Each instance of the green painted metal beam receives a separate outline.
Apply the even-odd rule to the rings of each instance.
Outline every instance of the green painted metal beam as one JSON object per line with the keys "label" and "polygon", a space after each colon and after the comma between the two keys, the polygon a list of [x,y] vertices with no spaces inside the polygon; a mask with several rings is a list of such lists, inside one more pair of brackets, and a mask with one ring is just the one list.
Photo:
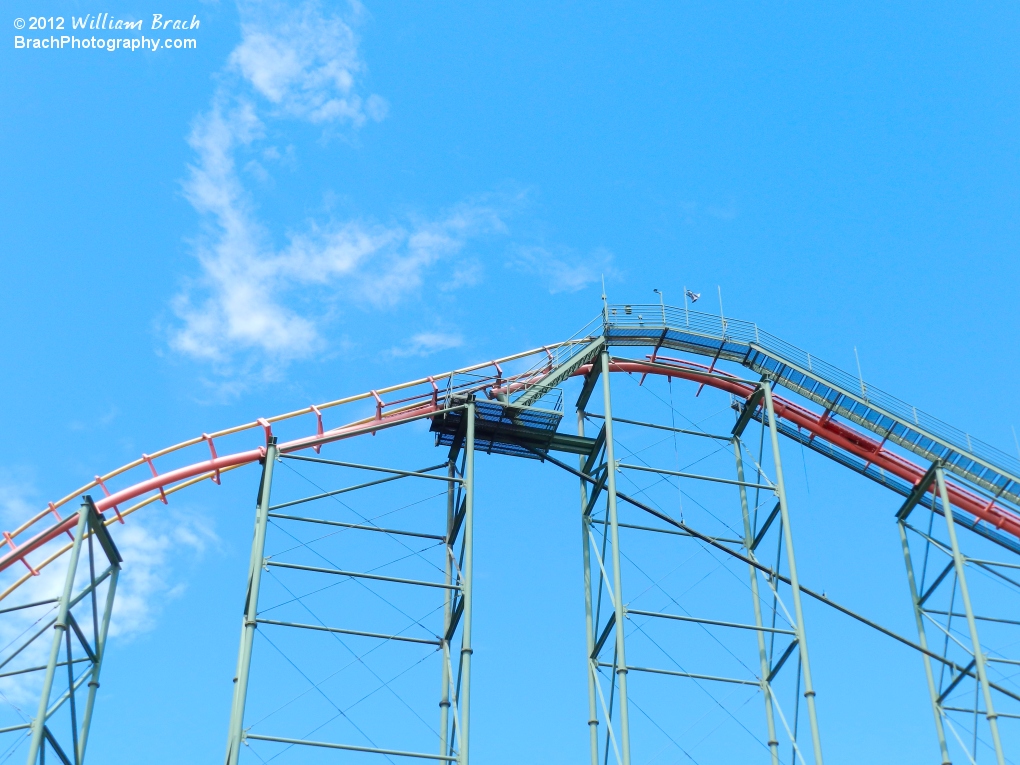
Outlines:
{"label": "green painted metal beam", "polygon": [[513,402],[517,406],[529,406],[546,394],[550,388],[556,387],[571,377],[575,371],[585,364],[592,362],[604,349],[606,342],[604,337],[598,337],[564,363],[556,367],[537,385],[527,390]]}

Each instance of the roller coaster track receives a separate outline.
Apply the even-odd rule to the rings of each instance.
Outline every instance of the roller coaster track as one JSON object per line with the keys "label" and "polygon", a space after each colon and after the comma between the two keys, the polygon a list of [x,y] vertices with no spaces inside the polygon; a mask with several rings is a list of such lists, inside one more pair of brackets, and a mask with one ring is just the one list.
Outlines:
{"label": "roller coaster track", "polygon": [[[756,383],[717,370],[718,361],[734,362],[818,406],[818,410],[775,396],[775,409],[781,432],[839,463],[908,496],[936,462],[957,478],[948,484],[950,500],[970,528],[1014,550],[1020,550],[1020,462],[761,329],[752,323],[668,306],[612,305],[572,339],[499,359],[309,407],[197,437],[143,456],[86,483],[3,535],[9,550],[0,558],[0,572],[21,561],[28,571],[0,594],[0,601],[70,549],[70,543],[34,563],[29,556],[76,527],[78,511],[61,517],[60,508],[97,487],[105,495],[94,502],[99,512],[114,511],[105,524],[121,523],[137,510],[205,480],[219,482],[222,474],[262,459],[274,426],[291,421],[314,422],[314,433],[278,443],[281,455],[318,449],[325,443],[352,438],[445,412],[452,397],[471,393],[491,398],[511,397],[511,403],[529,404],[569,377],[586,375],[596,354],[604,347],[653,347],[653,352],[641,360],[612,356],[611,372],[685,379],[730,393],[737,409],[757,418],[764,417],[755,395]],[[375,414],[326,430],[322,412],[361,402],[375,403]],[[260,433],[260,444],[219,454],[225,440]],[[502,365],[534,359],[532,366],[517,374],[504,375]],[[676,351],[712,359],[707,365],[665,355],[663,351]],[[158,470],[175,459],[182,464]],[[125,484],[111,490],[112,482]]]}
{"label": "roller coaster track", "polygon": [[[7,548],[0,561],[9,585],[0,594],[5,599],[65,555],[68,563],[61,597],[1,607],[16,630],[42,607],[51,607],[14,640],[23,642],[0,661],[0,679],[44,671],[37,716],[0,729],[30,739],[28,764],[40,765],[48,748],[64,763],[83,760],[122,560],[110,528],[155,502],[170,503],[173,494],[260,462],[261,476],[228,738],[227,764],[239,765],[247,747],[315,747],[469,765],[469,739],[475,452],[537,458],[579,478],[585,584],[589,733],[592,762],[631,765],[627,672],[754,688],[765,701],[764,735],[755,734],[726,710],[781,765],[777,714],[792,745],[790,757],[808,765],[798,744],[797,721],[803,697],[814,765],[824,763],[801,596],[813,598],[921,654],[943,765],[949,764],[950,733],[974,764],[978,759],[978,717],[986,718],[990,741],[979,740],[1001,765],[1014,739],[1000,735],[998,719],[1020,719],[1020,689],[1010,673],[1020,662],[1001,653],[1018,642],[1000,631],[1019,626],[1012,604],[997,590],[975,610],[965,568],[982,570],[973,592],[988,597],[987,581],[1020,595],[1017,560],[997,561],[994,545],[1020,555],[1020,462],[749,323],[663,305],[604,305],[601,315],[563,342],[201,435],[139,458],[83,485],[3,535]],[[296,738],[286,722],[274,719],[280,733],[260,727],[265,715],[245,727],[255,632],[260,623],[267,629],[377,641],[371,651],[395,645],[431,647],[411,668],[430,658],[442,681],[438,750],[383,748],[359,728],[358,742]],[[779,444],[781,435],[906,498],[896,516],[918,635],[917,643],[799,583]],[[679,609],[637,610],[623,594],[620,530],[693,539],[702,552],[747,566],[754,624],[714,612],[725,599],[725,586],[712,591],[712,603],[670,601]],[[339,624],[306,610],[268,612],[305,598],[296,596],[259,611],[262,571],[370,582],[442,594],[442,602],[402,630],[347,622],[363,615],[350,596],[326,598]],[[728,393],[736,423],[727,435],[613,416],[610,377],[625,375],[642,387],[651,375]],[[445,534],[381,527],[342,502],[352,516],[308,517],[278,511],[405,478],[446,485],[426,501],[445,496]],[[738,660],[743,670],[725,676],[689,671],[645,632],[651,644],[674,663],[665,667],[644,664],[639,637],[650,619],[755,635],[758,651],[754,669],[712,633],[708,648]],[[404,546],[399,558],[349,568],[315,551],[317,558],[265,553],[270,517],[274,531],[307,546],[278,523],[315,525],[365,534],[430,540],[423,551]],[[326,459],[307,452],[413,422],[426,425],[449,450],[445,463],[418,471]],[[714,450],[691,463],[733,450],[735,476],[686,473],[656,466],[644,447],[633,452],[614,436],[614,424],[671,431],[677,456],[676,434],[712,440]],[[647,493],[673,479],[738,488],[743,535],[695,499],[694,503],[729,530],[716,537],[684,515],[672,516]],[[277,463],[363,470],[390,473],[387,477],[270,504]],[[579,380],[577,435],[561,432],[563,385]],[[617,500],[656,519],[654,527],[619,521]],[[743,438],[751,420],[761,423],[757,460]],[[40,661],[27,646],[52,638],[48,664],[23,667]],[[384,713],[373,718],[385,738],[398,733],[394,718]],[[383,567],[414,557],[431,568],[390,571]],[[955,529],[964,528],[985,539],[966,539],[979,555],[963,551]],[[655,580],[628,556],[627,563],[656,586],[694,555]],[[962,741],[953,720],[975,725],[970,746]],[[619,475],[640,489],[634,496],[617,489]],[[577,455],[577,469],[552,455],[553,451]],[[659,474],[642,488],[632,472]],[[774,564],[765,561],[763,544],[775,545]],[[586,423],[601,421],[595,438],[585,436]],[[70,743],[53,733],[70,721]],[[709,568],[684,591],[685,595],[716,569]],[[442,550],[442,561],[420,556],[428,550]],[[638,658],[627,659],[627,632]],[[698,657],[715,673],[709,650]],[[616,458],[616,445],[630,453],[626,461]],[[53,678],[66,665],[66,686]],[[603,400],[589,403],[598,384]],[[64,510],[81,495],[81,509]],[[755,474],[744,473],[745,453]],[[972,678],[974,695],[960,684]],[[291,723],[305,720],[295,707]],[[931,512],[912,516],[917,505]],[[944,533],[933,522],[943,515]]]}

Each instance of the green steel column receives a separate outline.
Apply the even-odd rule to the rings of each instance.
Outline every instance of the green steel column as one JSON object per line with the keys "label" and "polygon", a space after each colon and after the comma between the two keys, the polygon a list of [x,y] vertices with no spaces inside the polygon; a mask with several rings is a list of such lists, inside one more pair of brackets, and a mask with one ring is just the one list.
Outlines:
{"label": "green steel column", "polygon": [[626,616],[623,599],[616,486],[616,465],[614,448],[611,403],[610,376],[610,364],[608,352],[603,351],[601,356],[603,387],[606,461],[608,474],[607,486],[608,506],[612,547],[613,575],[616,651],[616,668],[619,690],[620,718],[620,741],[622,765],[630,765],[629,715],[627,689],[627,667],[625,655],[624,625]]}
{"label": "green steel column", "polygon": [[[449,711],[450,701],[449,643],[446,637],[449,631],[452,614],[452,592],[448,587],[453,583],[452,552],[450,536],[452,532],[456,509],[455,502],[456,484],[452,480],[448,483],[446,540],[444,544],[445,570],[444,583],[448,586],[444,591],[444,612],[442,646],[442,668],[440,714],[440,735],[439,754],[448,755]],[[448,477],[453,478],[455,474],[455,464],[451,459],[448,469]]]}
{"label": "green steel column", "polygon": [[86,746],[89,734],[95,699],[99,685],[99,679],[105,652],[108,632],[120,569],[116,565],[111,574],[103,615],[98,638],[95,648],[96,661],[93,666],[92,675],[88,684],[89,689],[82,721],[78,757],[79,762],[84,762]]}
{"label": "green steel column", "polygon": [[473,568],[473,498],[474,476],[475,415],[476,406],[472,399],[465,411],[467,422],[465,444],[464,488],[465,498],[465,515],[463,524],[464,550],[463,575],[461,595],[464,605],[462,613],[461,688],[458,700],[460,729],[458,733],[459,747],[459,765],[468,765],[469,761],[470,674],[472,653],[472,590]]}
{"label": "green steel column", "polygon": [[40,698],[38,712],[31,726],[31,740],[27,761],[28,765],[35,765],[39,760],[43,743],[50,695],[64,635],[68,628],[68,617],[81,546],[88,520],[87,515],[89,510],[87,505],[82,505],[80,510],[63,590],[58,602],[58,611],[54,625],[54,634]]}
{"label": "green steel column", "polygon": [[[918,637],[918,642],[922,649],[927,650],[928,646],[919,596],[916,585],[906,530],[903,521],[897,522],[907,574]],[[931,658],[926,654],[922,654],[928,686],[940,749],[942,765],[951,765],[943,723],[941,709],[938,699],[938,693],[931,664]]]}
{"label": "green steel column", "polygon": [[[771,686],[768,680],[770,669],[764,629],[762,631],[763,623],[757,577],[757,569],[749,564],[750,582],[754,611],[755,625],[760,629],[756,632],[759,652],[762,689],[764,698],[768,737],[768,746],[771,753],[771,761],[773,765],[779,765],[779,744],[776,732]],[[734,437],[732,442],[736,461],[737,478],[741,483],[739,490],[743,522],[745,555],[750,558],[755,558],[752,548],[754,533],[751,524],[746,488],[743,484],[745,480],[739,437]]]}
{"label": "green steel column", "polygon": [[936,478],[951,546],[955,572],[959,583],[961,597],[964,607],[972,643],[975,668],[986,706],[986,714],[998,765],[1006,765],[1001,743],[994,706],[986,670],[986,661],[980,642],[965,576],[965,560],[960,550],[943,470],[941,466],[936,466]]}
{"label": "green steel column", "polygon": [[[586,630],[586,673],[588,681],[589,713],[589,723],[591,765],[598,765],[599,758],[598,737],[598,716],[594,669],[591,655],[594,649],[594,631],[591,586],[590,541],[589,536],[590,524],[585,512],[588,504],[587,487],[585,480],[580,480],[581,521],[585,608]],[[582,409],[577,409],[578,436],[584,437],[584,415]],[[579,469],[583,472],[585,464],[585,457],[579,454]]]}
{"label": "green steel column", "polygon": [[808,653],[808,647],[801,600],[801,594],[796,566],[793,541],[782,467],[777,427],[770,382],[766,380],[761,383],[768,416],[768,422],[776,474],[776,485],[780,507],[783,537],[785,545],[796,621],[794,628],[798,642],[804,681],[804,694],[807,706],[815,761],[815,765],[823,765],[823,761],[817,717],[814,691]]}
{"label": "green steel column", "polygon": [[267,446],[257,511],[254,535],[249,568],[247,592],[237,671],[228,737],[228,746],[226,760],[227,765],[237,765],[243,734],[243,721],[257,613],[258,599],[263,565],[273,471],[278,451],[274,438]]}

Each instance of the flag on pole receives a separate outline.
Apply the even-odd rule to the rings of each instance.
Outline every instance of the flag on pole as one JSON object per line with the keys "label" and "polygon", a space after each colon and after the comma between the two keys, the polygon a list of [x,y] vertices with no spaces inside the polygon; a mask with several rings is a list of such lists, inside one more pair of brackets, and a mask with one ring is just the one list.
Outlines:
{"label": "flag on pole", "polygon": [[696,293],[688,289],[686,292],[687,297],[694,303],[701,297],[701,293]]}

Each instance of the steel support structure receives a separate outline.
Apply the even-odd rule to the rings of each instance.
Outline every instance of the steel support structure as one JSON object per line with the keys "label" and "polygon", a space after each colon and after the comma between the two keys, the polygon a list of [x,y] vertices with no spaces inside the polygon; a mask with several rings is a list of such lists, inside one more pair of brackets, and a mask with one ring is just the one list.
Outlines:
{"label": "steel support structure", "polygon": [[[28,765],[42,765],[48,752],[64,765],[83,765],[107,643],[108,634],[122,558],[91,498],[86,495],[75,525],[66,574],[60,596],[9,610],[36,609],[45,605],[57,610],[53,618],[39,617],[45,623],[27,639],[6,651],[6,657],[0,660],[0,679],[17,676],[37,677],[43,673],[36,716],[24,724],[3,728],[2,733],[29,734]],[[39,666],[20,667],[17,660],[24,662],[32,653],[31,646],[42,642],[52,628],[52,637],[46,664]],[[97,561],[106,564],[97,572]],[[100,591],[105,582],[105,595],[101,598]],[[88,565],[82,566],[83,551]]]}
{"label": "steel support structure", "polygon": [[[908,583],[919,643],[923,648],[928,649],[928,644],[924,621],[923,603],[918,592],[905,522],[901,518],[897,523],[907,574]],[[943,720],[944,713],[941,705],[930,656],[923,653],[922,657],[928,690],[931,701],[941,760],[941,765],[951,765]]]}
{"label": "steel support structure", "polygon": [[[762,617],[761,598],[759,590],[758,568],[748,565],[759,658],[760,678],[764,704],[768,739],[767,744],[772,765],[780,765],[779,744],[775,723],[775,713],[773,705],[773,693],[771,681],[771,662],[764,622]],[[748,504],[747,487],[743,485],[745,478],[739,435],[734,435],[733,440],[733,448],[736,465],[737,480],[741,482],[739,489],[742,523],[744,530],[744,553],[753,560],[755,536]]]}
{"label": "steel support structure", "polygon": [[[471,400],[462,405],[462,432],[444,464],[414,471],[311,457],[281,455],[274,438],[267,445],[258,497],[255,527],[250,562],[226,758],[227,765],[237,765],[243,747],[254,742],[320,748],[463,765],[469,765],[469,749],[472,643],[471,639],[474,512],[475,404]],[[253,645],[257,627],[284,628],[370,639],[378,644],[433,645],[440,659],[439,737],[436,752],[418,751],[382,746],[315,740],[308,736],[265,734],[245,726],[245,711],[253,665]],[[442,593],[442,627],[433,638],[369,631],[357,625],[312,624],[266,618],[260,613],[259,598],[263,572],[278,570],[335,577],[343,581],[365,580]],[[270,523],[296,523],[323,526],[373,536],[434,540],[443,546],[444,572],[442,582],[290,563],[266,555],[267,530]],[[370,521],[351,523],[295,514],[295,507],[341,493],[365,490],[398,480],[420,480],[445,482],[445,528],[436,534],[379,526]],[[342,489],[272,504],[275,462],[301,460],[342,468],[387,473],[387,477]],[[445,467],[445,476],[432,472]]]}
{"label": "steel support structure", "polygon": [[[612,667],[615,674],[615,689],[619,695],[619,754],[622,765],[630,765],[630,743],[629,712],[627,694],[627,668],[625,648],[625,612],[621,563],[616,480],[617,464],[615,453],[613,430],[609,360],[608,352],[602,351],[600,358],[602,377],[604,424],[605,472],[607,499],[607,516],[612,558],[612,590],[606,589],[613,610],[612,619],[614,638],[614,658]],[[600,570],[604,571],[604,563],[600,563]]]}
{"label": "steel support structure", "polygon": [[265,546],[270,504],[273,474],[278,452],[275,439],[271,439],[266,447],[258,496],[252,547],[250,557],[237,668],[233,681],[234,688],[228,732],[226,765],[237,765],[243,740],[243,722],[250,674],[252,651],[258,613],[258,602],[262,573],[265,563]]}
{"label": "steel support structure", "polygon": [[767,418],[775,471],[775,482],[780,512],[781,528],[786,554],[794,610],[796,638],[798,645],[812,745],[816,765],[822,765],[823,761],[815,698],[815,693],[811,673],[799,580],[796,565],[791,525],[785,489],[785,482],[782,467],[775,412],[770,380],[762,380],[761,387]]}
{"label": "steel support structure", "polygon": [[[605,762],[612,750],[619,765],[629,765],[631,761],[630,727],[627,688],[628,666],[626,660],[625,630],[626,610],[624,606],[616,476],[618,468],[615,455],[609,361],[608,353],[601,351],[577,406],[579,436],[584,437],[584,406],[601,376],[604,423],[591,453],[579,457],[580,473],[597,477],[590,494],[583,478],[580,487],[583,576],[586,622],[589,748],[592,765],[599,763],[600,746],[598,731],[600,713],[606,724],[606,735],[603,750]],[[606,496],[601,551],[593,531],[593,515],[603,492]],[[612,634],[613,660],[611,664],[600,661],[600,655]],[[608,694],[602,686],[600,668],[611,668],[610,687]],[[610,615],[603,621],[603,596],[609,602]],[[592,577],[592,558],[597,562],[594,592]],[[605,560],[607,549],[611,558]]]}
{"label": "steel support structure", "polygon": [[[588,699],[588,720],[590,761],[591,765],[599,765],[599,746],[598,727],[599,723],[598,704],[598,675],[595,656],[595,626],[593,612],[591,569],[591,552],[590,541],[593,537],[591,520],[589,511],[588,486],[584,479],[580,479],[581,531],[585,612],[586,647],[585,672],[587,677]],[[577,407],[577,420],[578,436],[585,437],[584,413],[582,406]],[[587,474],[586,458],[579,454],[579,471]]]}
{"label": "steel support structure", "polygon": [[[942,765],[950,765],[955,742],[968,762],[977,763],[989,754],[998,765],[1007,763],[998,720],[1018,717],[1017,713],[1001,713],[996,707],[1004,702],[1016,708],[1020,695],[1006,686],[1010,678],[999,672],[993,677],[993,667],[1020,665],[982,643],[981,633],[993,627],[1001,631],[1012,628],[1014,641],[1020,622],[1010,612],[993,614],[976,606],[968,570],[1020,594],[1020,582],[1014,573],[1020,568],[1020,562],[971,557],[964,552],[964,541],[974,545],[983,541],[968,532],[963,540],[960,532],[967,529],[951,503],[943,464],[935,462],[914,489],[896,516],[919,645],[933,652],[923,655],[924,672],[935,723],[935,729]],[[917,524],[918,505],[927,509],[926,523]],[[982,738],[979,729],[982,719],[988,738]],[[984,599],[986,609],[1000,599]],[[911,541],[920,549],[912,552]],[[942,524],[935,522],[941,514]]]}
{"label": "steel support structure", "polygon": [[[445,541],[447,583],[459,585],[459,590],[447,589],[444,604],[444,631],[442,641],[443,663],[441,693],[441,708],[440,753],[462,765],[469,764],[469,749],[472,645],[474,505],[475,463],[475,403],[469,402],[465,410],[461,483],[456,486],[451,482],[448,492],[448,523]],[[456,668],[452,665],[453,641],[459,622],[461,639]],[[456,444],[450,454],[450,477],[455,477]],[[462,539],[459,559],[455,552],[459,528]],[[448,713],[452,702],[455,711],[451,720]],[[458,576],[452,576],[451,566],[457,568]]]}
{"label": "steel support structure", "polygon": [[[794,651],[797,655],[796,684],[805,696],[813,762],[822,765],[822,756],[799,585],[777,435],[767,424],[774,418],[768,380],[761,382],[759,399],[766,414],[763,428],[769,430],[774,477],[766,477],[758,463],[759,479],[750,482],[745,475],[740,436],[749,419],[742,419],[729,437],[673,428],[668,430],[730,443],[735,459],[735,477],[696,474],[648,466],[624,464],[615,457],[613,429],[614,419],[609,385],[610,359],[604,353],[600,363],[591,371],[577,404],[578,436],[585,437],[585,420],[603,421],[591,452],[579,457],[580,492],[590,759],[592,765],[605,765],[611,754],[619,764],[630,761],[630,730],[627,705],[628,672],[648,673],[718,683],[758,686],[763,695],[766,745],[772,765],[782,762],[776,719],[779,702],[772,683]],[[623,593],[620,528],[636,533],[668,533],[705,545],[709,537],[685,526],[680,531],[619,522],[618,500],[646,510],[652,509],[616,491],[616,473],[621,470],[654,473],[671,478],[736,486],[744,538],[728,540],[712,538],[714,544],[747,561],[754,618],[753,624],[629,608]],[[746,678],[631,665],[626,660],[625,625],[632,616],[694,623],[705,629],[733,629],[754,634],[754,651],[760,675]],[[748,490],[765,491],[777,501],[773,512],[756,527],[749,505]],[[779,575],[779,558],[773,567],[759,562],[756,553],[767,536],[775,540],[777,557],[783,554],[788,576]],[[596,377],[602,376],[604,414],[599,415],[585,411]],[[792,715],[784,716],[794,758],[804,759],[797,740],[797,703]],[[766,621],[760,587],[762,572],[771,595],[770,619]],[[779,586],[790,585],[793,615],[783,605]],[[631,425],[661,429],[659,424],[616,418]],[[606,723],[606,734],[599,736],[598,724]],[[791,627],[776,626],[779,619],[789,622]],[[777,638],[786,638],[790,643],[777,646]],[[612,649],[612,658],[602,658]]]}
{"label": "steel support structure", "polygon": [[[52,761],[80,765],[84,760],[121,562],[100,509],[127,515],[178,490],[248,464],[262,463],[228,733],[226,764],[239,765],[246,746],[304,747],[469,765],[471,717],[475,451],[542,459],[579,477],[590,765],[629,765],[640,758],[642,676],[676,678],[679,683],[720,683],[761,692],[760,738],[771,764],[824,765],[804,610],[805,598],[837,611],[920,653],[941,763],[1007,763],[1011,720],[1020,720],[1020,695],[1012,676],[1020,663],[1006,654],[1018,641],[1016,608],[989,590],[989,581],[1020,599],[1020,558],[1001,560],[1003,551],[1020,556],[1020,469],[1013,459],[745,322],[666,306],[604,305],[601,317],[566,342],[196,437],[97,478],[3,536],[9,549],[0,558],[0,570],[25,565],[0,599],[12,593],[43,568],[67,553],[68,570],[59,596],[0,611],[54,610],[30,628],[31,636],[0,655],[0,680],[21,675],[41,678],[36,717],[0,729],[29,743],[28,765]],[[280,632],[342,642],[348,639],[434,651],[440,683],[437,740],[419,749],[385,741],[331,741],[313,731],[263,733],[264,716],[251,720],[263,657],[256,643]],[[915,643],[801,584],[779,441],[780,434],[907,498],[896,519],[917,635]],[[740,566],[739,583],[748,582],[752,608],[734,616],[705,610],[743,608],[747,601],[673,603],[684,613],[637,609],[630,546],[652,535]],[[615,415],[611,374],[685,381],[729,394],[738,419],[730,434],[716,434]],[[395,481],[401,486],[439,484],[444,503],[426,530],[378,524],[365,516],[312,517],[302,510],[319,499],[340,502]],[[417,471],[318,456],[326,444],[373,436],[414,421],[430,421],[437,443],[451,448],[442,464]],[[665,631],[696,624],[700,637],[730,636],[750,661],[728,675],[704,666],[665,668],[642,660],[641,626],[655,623]],[[429,577],[383,569],[423,551],[370,566],[312,561],[311,544],[341,532],[349,539],[418,539],[443,550]],[[665,438],[716,439],[724,463],[685,469],[659,466],[624,450],[630,426],[670,432]],[[336,594],[379,586],[434,599],[436,609],[403,630],[346,621],[365,614]],[[335,620],[284,618],[261,601],[283,576],[351,584],[346,591],[320,587],[293,600],[329,590]],[[289,460],[335,474],[368,470],[371,479],[273,504],[274,467]],[[699,488],[734,525],[708,526],[669,513],[645,495],[658,483]],[[562,411],[559,387],[576,375],[584,378],[577,404],[577,436],[558,432]],[[323,427],[323,408],[374,400],[375,414],[331,429]],[[324,529],[322,537],[267,555],[267,542],[287,528]],[[316,432],[278,443],[271,432],[276,424],[314,415]],[[96,486],[107,495],[63,517],[57,509]],[[54,628],[45,663],[28,648]],[[742,436],[752,421],[761,426],[756,456]],[[642,359],[612,356],[623,346],[652,349]],[[202,450],[170,468],[164,455]],[[578,455],[577,470],[553,456],[554,451]],[[601,413],[588,411],[588,401],[601,386]],[[313,691],[328,699],[320,685],[291,663]],[[667,356],[668,351],[704,357],[705,363]],[[685,662],[701,660],[679,640]],[[524,371],[505,373],[502,365],[518,361]],[[586,421],[599,423],[595,437],[585,435]],[[79,570],[87,544],[88,576]],[[97,570],[97,542],[106,556]],[[776,396],[780,386],[799,399]],[[306,558],[286,556],[300,546]],[[391,683],[372,673],[383,690]]]}

